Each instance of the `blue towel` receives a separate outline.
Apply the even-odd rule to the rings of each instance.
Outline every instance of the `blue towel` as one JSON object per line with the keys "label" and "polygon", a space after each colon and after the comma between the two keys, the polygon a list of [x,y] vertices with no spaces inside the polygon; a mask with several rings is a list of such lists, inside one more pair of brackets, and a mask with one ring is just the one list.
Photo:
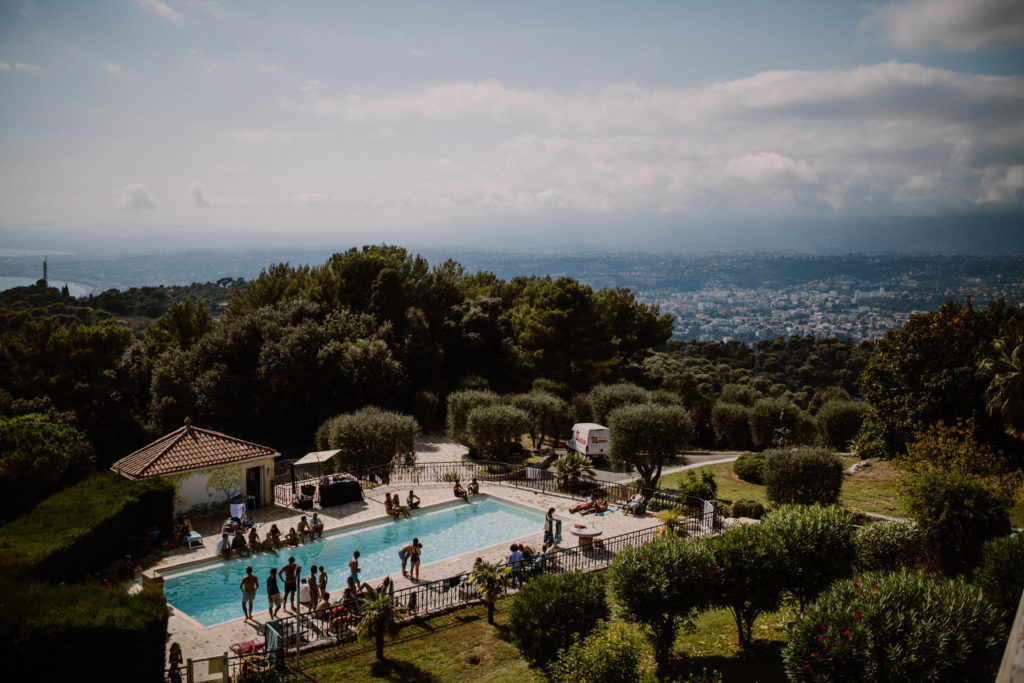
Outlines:
{"label": "blue towel", "polygon": [[274,620],[266,623],[265,636],[265,652],[268,658],[272,663],[276,663],[276,651],[279,645],[279,636],[280,620]]}
{"label": "blue towel", "polygon": [[554,522],[555,529],[554,534],[554,543],[557,544],[561,542],[562,538],[562,521],[559,519],[555,519]]}

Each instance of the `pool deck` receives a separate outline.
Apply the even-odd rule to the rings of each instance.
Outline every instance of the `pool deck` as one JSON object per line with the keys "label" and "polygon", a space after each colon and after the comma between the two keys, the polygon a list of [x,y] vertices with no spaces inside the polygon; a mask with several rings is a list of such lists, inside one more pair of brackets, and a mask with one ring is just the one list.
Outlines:
{"label": "pool deck", "polygon": [[[168,643],[180,642],[185,659],[200,659],[228,652],[231,644],[252,640],[263,640],[256,628],[270,619],[266,610],[256,612],[254,621],[244,622],[240,603],[241,595],[236,585],[226,585],[223,590],[239,599],[238,619],[210,627],[203,626],[171,606]],[[615,511],[599,517],[572,515],[567,510],[578,501],[566,496],[537,492],[508,485],[482,482],[481,493],[536,509],[542,514],[550,507],[556,508],[556,517],[563,520],[562,547],[575,547],[579,542],[568,530],[581,518],[589,526],[598,528],[608,537],[653,526],[659,521],[650,515],[638,519]],[[504,559],[512,542],[523,542],[538,548],[542,545],[543,529],[539,524],[535,532],[519,538],[430,563],[430,548],[424,548],[424,558],[419,577],[422,582],[432,581],[469,571],[477,556],[491,562]],[[363,523],[390,519],[384,510],[383,497],[385,493],[399,493],[404,501],[409,487],[378,487],[364,492],[365,500],[316,511],[325,525],[325,533]],[[197,531],[205,536],[203,547],[192,550],[182,548],[171,551],[155,565],[147,568],[147,572],[176,568],[202,561],[214,559],[216,544],[220,537],[219,519],[197,520]],[[284,532],[297,525],[301,515],[311,512],[272,507],[252,511],[251,518],[261,524],[260,535],[274,523]],[[421,508],[453,501],[451,489],[448,485],[418,486],[415,493],[421,498]],[[349,571],[347,566],[328,567],[328,592],[339,598]],[[398,590],[415,584],[402,576],[400,564],[396,558],[393,579]],[[262,575],[256,605],[265,604],[266,596]],[[288,548],[278,550],[282,565],[287,562]],[[366,582],[375,583],[384,577],[363,577]]]}

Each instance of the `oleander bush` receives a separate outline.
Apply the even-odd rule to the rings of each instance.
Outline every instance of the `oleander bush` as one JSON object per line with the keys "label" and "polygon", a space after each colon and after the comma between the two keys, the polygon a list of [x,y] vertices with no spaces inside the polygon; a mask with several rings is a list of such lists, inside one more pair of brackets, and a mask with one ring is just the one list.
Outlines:
{"label": "oleander bush", "polygon": [[855,557],[854,565],[857,571],[891,571],[918,566],[922,561],[924,550],[924,536],[916,524],[910,522],[890,521],[883,521],[866,525],[857,530],[854,535]]}
{"label": "oleander bush", "polygon": [[763,472],[767,498],[771,502],[781,504],[799,504],[810,505],[816,503],[827,505],[837,503],[843,479],[843,466],[836,454],[820,448],[802,447],[798,448],[766,451]]}
{"label": "oleander bush", "polygon": [[981,560],[974,573],[974,583],[981,588],[992,602],[1001,609],[1007,624],[1012,623],[1019,605],[1024,587],[1024,534],[1018,533],[1011,536],[1000,537],[989,541],[983,546]]}
{"label": "oleander bush", "polygon": [[607,619],[609,612],[606,589],[601,573],[570,572],[562,575],[542,575],[531,580],[517,593],[508,610],[508,626],[513,642],[524,658],[536,665],[543,666],[557,658],[559,650],[569,648],[574,641],[586,637],[595,627],[598,620]]}
{"label": "oleander bush", "polygon": [[776,538],[782,547],[786,592],[795,599],[802,610],[834,581],[851,575],[855,555],[854,532],[851,514],[837,506],[810,506],[786,505],[772,510],[762,521],[763,529]]}
{"label": "oleander bush", "polygon": [[743,499],[738,499],[732,503],[730,511],[730,516],[734,518],[744,517],[755,519],[761,519],[764,515],[766,511],[765,506],[758,501]]}
{"label": "oleander bush", "polygon": [[897,573],[871,572],[855,575],[853,579],[837,581],[804,612],[789,631],[782,656],[789,681],[827,681],[834,683],[873,681],[948,681],[993,680],[1007,635],[1006,625],[1001,621],[999,612],[980,589],[959,579],[945,579],[905,571]]}
{"label": "oleander bush", "polygon": [[923,533],[927,559],[932,568],[943,572],[950,576],[970,570],[976,564],[982,547],[986,541],[1010,533],[1008,501],[991,489],[982,481],[969,475],[957,472],[928,471],[911,477],[904,490],[906,506]]}
{"label": "oleander bush", "polygon": [[551,683],[639,683],[642,679],[642,664],[643,642],[635,632],[622,626],[609,626],[601,621],[589,636],[572,644],[568,649],[561,650],[557,659],[549,665],[546,674]]}
{"label": "oleander bush", "polygon": [[626,547],[616,555],[608,570],[611,587],[622,616],[627,621],[642,625],[654,648],[656,660],[662,665],[666,662],[680,628],[691,628],[696,615],[711,604],[713,584],[709,579],[714,567],[714,556],[710,545],[663,534],[640,547]]}
{"label": "oleander bush", "polygon": [[91,477],[44,500],[30,513],[0,527],[0,573],[10,577],[30,576],[54,581],[74,580],[102,570],[126,549],[130,536],[139,535],[149,526],[171,529],[174,491],[173,484],[159,478],[133,482],[117,475],[105,474]]}
{"label": "oleander bush", "polygon": [[759,485],[764,485],[763,469],[766,458],[765,453],[747,453],[742,455],[733,462],[733,472],[742,480]]}

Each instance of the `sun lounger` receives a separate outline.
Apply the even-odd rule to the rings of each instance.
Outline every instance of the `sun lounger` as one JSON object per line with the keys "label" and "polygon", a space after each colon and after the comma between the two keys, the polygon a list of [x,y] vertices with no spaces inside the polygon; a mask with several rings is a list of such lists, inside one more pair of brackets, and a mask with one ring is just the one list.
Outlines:
{"label": "sun lounger", "polygon": [[191,549],[203,545],[203,536],[197,532],[191,531],[185,538],[188,548]]}

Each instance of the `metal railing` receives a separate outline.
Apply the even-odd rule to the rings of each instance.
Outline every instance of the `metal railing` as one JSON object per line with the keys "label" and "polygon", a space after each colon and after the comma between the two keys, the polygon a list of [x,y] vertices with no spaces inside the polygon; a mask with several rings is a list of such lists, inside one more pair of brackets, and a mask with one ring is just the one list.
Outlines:
{"label": "metal railing", "polygon": [[[537,558],[523,565],[517,573],[525,581],[540,574],[556,574],[574,571],[590,571],[606,568],[618,553],[627,547],[641,545],[651,540],[661,528],[661,524],[603,539],[595,538],[592,545],[558,549],[550,556]],[[301,651],[329,646],[355,639],[357,632],[358,614],[334,606],[327,610],[290,616],[276,621],[282,653],[293,653],[297,659]],[[444,579],[420,584],[394,591],[389,595],[394,603],[407,609],[407,621],[463,607],[480,600],[480,596],[475,586],[470,583],[471,572],[464,572]],[[717,533],[721,527],[721,519],[713,511],[682,521],[676,528],[679,535],[700,536]],[[516,585],[508,585],[505,592],[516,592]]]}

